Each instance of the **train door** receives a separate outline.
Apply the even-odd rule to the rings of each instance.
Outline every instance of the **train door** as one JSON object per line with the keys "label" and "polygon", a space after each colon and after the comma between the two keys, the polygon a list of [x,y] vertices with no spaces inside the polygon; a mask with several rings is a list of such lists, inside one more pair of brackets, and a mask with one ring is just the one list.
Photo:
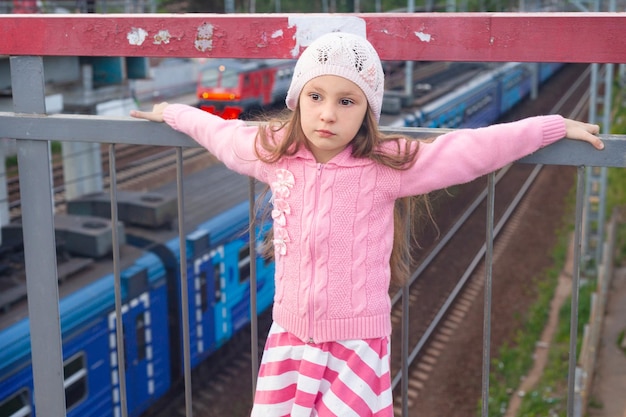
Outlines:
{"label": "train door", "polygon": [[205,352],[212,352],[215,348],[215,313],[216,305],[221,297],[220,273],[219,269],[221,256],[214,250],[195,259],[193,263],[193,270],[188,274],[189,308],[191,343],[191,350],[199,353],[193,356],[198,361],[205,356]]}
{"label": "train door", "polygon": [[[151,317],[149,307],[149,293],[144,293],[122,306],[124,333],[126,389],[127,407],[130,415],[137,415],[144,410],[155,391],[154,370],[151,325]],[[117,374],[119,370],[115,346],[116,335],[115,322],[115,313],[112,312],[109,321],[110,339],[113,346],[111,359],[113,372],[113,398],[115,410],[119,411],[121,406],[120,402],[119,381]]]}
{"label": "train door", "polygon": [[226,319],[225,326],[225,337],[229,338],[241,328],[250,321],[250,250],[247,239],[247,234],[224,245],[224,286],[225,296],[222,303],[223,309],[223,315]]}
{"label": "train door", "polygon": [[263,94],[262,81],[262,71],[252,71],[247,74],[247,89],[245,93],[244,93],[246,97],[254,100],[258,100],[258,105],[265,105]]}
{"label": "train door", "polygon": [[265,105],[272,104],[273,99],[272,95],[274,84],[274,80],[276,72],[275,67],[273,70],[269,69],[261,72],[261,82],[260,80],[261,88],[261,94],[263,98],[263,102]]}

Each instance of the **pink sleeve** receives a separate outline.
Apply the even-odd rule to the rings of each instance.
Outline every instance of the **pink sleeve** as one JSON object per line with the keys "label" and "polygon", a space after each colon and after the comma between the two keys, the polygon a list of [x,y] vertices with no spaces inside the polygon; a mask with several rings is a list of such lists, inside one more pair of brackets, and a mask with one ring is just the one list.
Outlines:
{"label": "pink sleeve", "polygon": [[401,172],[400,196],[424,194],[432,191],[467,182],[498,169],[560,139],[565,136],[565,125],[562,117],[557,115],[533,117],[510,123],[499,124],[477,129],[461,129],[442,135],[430,143],[420,142],[415,164],[409,170]]}
{"label": "pink sleeve", "polygon": [[174,129],[186,134],[208,150],[228,167],[238,173],[256,177],[261,164],[256,155],[254,149],[258,127],[246,125],[242,120],[226,120],[191,106],[179,104],[171,104],[166,107],[163,115],[164,121]]}

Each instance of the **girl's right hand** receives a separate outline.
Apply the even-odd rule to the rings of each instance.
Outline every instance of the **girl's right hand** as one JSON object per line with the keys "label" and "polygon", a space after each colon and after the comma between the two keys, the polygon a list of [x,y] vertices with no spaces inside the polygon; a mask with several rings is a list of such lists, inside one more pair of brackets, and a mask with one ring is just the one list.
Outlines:
{"label": "girl's right hand", "polygon": [[165,102],[154,105],[152,111],[149,112],[137,110],[131,110],[130,115],[136,118],[143,119],[156,122],[164,122],[163,113],[165,109],[170,103]]}

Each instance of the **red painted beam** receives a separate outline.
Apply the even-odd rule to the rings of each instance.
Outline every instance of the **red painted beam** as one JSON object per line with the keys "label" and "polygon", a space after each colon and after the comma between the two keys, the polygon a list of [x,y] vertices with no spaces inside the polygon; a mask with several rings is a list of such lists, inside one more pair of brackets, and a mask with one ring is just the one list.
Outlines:
{"label": "red painted beam", "polygon": [[365,34],[385,60],[575,62],[626,63],[626,13],[444,13],[394,14],[239,14],[233,15],[199,14],[175,15],[161,14],[117,15],[0,15],[0,55],[114,56],[291,58],[297,57],[310,40],[324,32],[337,30]]}

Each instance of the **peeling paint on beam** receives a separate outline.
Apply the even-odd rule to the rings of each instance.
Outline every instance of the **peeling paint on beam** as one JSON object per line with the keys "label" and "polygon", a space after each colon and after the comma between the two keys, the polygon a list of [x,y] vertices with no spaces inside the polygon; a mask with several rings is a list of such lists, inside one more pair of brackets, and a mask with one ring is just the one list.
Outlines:
{"label": "peeling paint on beam", "polygon": [[432,38],[433,37],[429,34],[422,32],[414,32],[415,35],[420,41],[425,42],[430,42]]}
{"label": "peeling paint on beam", "polygon": [[314,38],[325,32],[342,31],[366,35],[385,60],[470,61],[580,62],[626,63],[626,37],[622,35],[626,22],[626,13],[458,13],[394,14],[255,14],[220,15],[212,14],[175,15],[162,14],[118,15],[0,15],[0,55],[103,56],[294,58]]}

